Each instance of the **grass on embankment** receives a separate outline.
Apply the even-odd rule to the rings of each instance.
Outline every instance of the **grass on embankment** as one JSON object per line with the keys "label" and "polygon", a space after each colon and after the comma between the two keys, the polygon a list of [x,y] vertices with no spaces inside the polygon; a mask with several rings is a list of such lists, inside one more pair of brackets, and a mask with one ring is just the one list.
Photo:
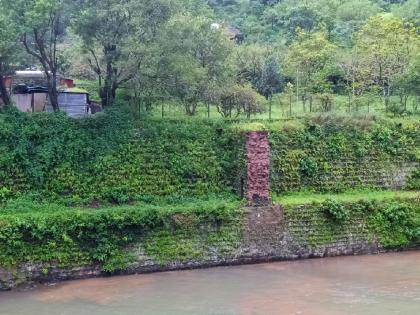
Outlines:
{"label": "grass on embankment", "polygon": [[235,196],[224,194],[219,196],[210,195],[205,198],[186,198],[183,200],[173,200],[169,198],[150,197],[127,204],[118,205],[107,203],[88,206],[68,206],[59,200],[55,202],[43,201],[36,201],[30,198],[19,198],[0,204],[0,217],[6,215],[44,214],[54,214],[59,212],[96,213],[112,211],[121,213],[125,211],[142,211],[145,209],[152,209],[162,213],[185,213],[197,210],[204,213],[216,208],[239,208],[242,203]]}
{"label": "grass on embankment", "polygon": [[412,199],[420,197],[420,191],[398,191],[376,190],[354,190],[352,191],[348,191],[344,193],[332,193],[318,194],[311,192],[297,192],[279,196],[280,195],[273,196],[273,201],[282,205],[287,206],[301,205],[315,203],[321,203],[331,199],[340,202],[354,202],[362,200],[377,201],[384,201],[398,198],[405,199]]}

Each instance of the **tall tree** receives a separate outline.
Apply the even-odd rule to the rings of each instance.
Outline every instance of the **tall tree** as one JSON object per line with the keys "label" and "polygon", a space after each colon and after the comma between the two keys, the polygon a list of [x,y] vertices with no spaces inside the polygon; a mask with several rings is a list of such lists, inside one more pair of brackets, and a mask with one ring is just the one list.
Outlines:
{"label": "tall tree", "polygon": [[129,40],[128,37],[134,34],[132,5],[132,1],[128,0],[107,0],[101,1],[87,0],[82,2],[82,10],[80,15],[74,19],[73,26],[76,33],[82,38],[85,50],[89,56],[89,64],[98,77],[99,93],[103,108],[112,105],[116,95],[116,91],[119,86],[125,82],[131,79],[131,72],[124,67],[126,64],[121,61],[126,61],[131,57],[130,52],[126,50],[126,45]]}
{"label": "tall tree", "polygon": [[308,33],[301,31],[298,32],[297,40],[291,44],[286,56],[284,65],[290,77],[295,77],[297,98],[301,98],[303,102],[304,111],[306,102],[313,91],[321,93],[328,91],[321,91],[319,87],[328,87],[327,80],[329,65],[335,57],[336,46],[328,40],[325,30],[322,30],[314,33]]}
{"label": "tall tree", "polygon": [[342,45],[347,47],[351,47],[353,43],[352,41],[354,33],[360,30],[368,18],[382,12],[382,8],[378,5],[369,0],[352,0],[343,2],[340,6],[337,7],[337,11],[333,22],[335,23],[334,27],[331,31],[333,38]]}
{"label": "tall tree", "polygon": [[[14,32],[15,29],[13,21],[10,16],[9,12],[6,10],[2,10],[0,13],[0,94],[5,105],[9,105],[11,101],[3,79],[9,73],[12,56],[16,50],[16,42],[17,38]],[[5,0],[0,0],[0,5],[2,8],[6,8]]]}
{"label": "tall tree", "polygon": [[59,111],[57,84],[60,62],[58,45],[65,29],[64,20],[66,15],[65,2],[60,0],[17,0],[15,1],[6,1],[7,6],[12,14],[12,18],[16,24],[21,36],[21,41],[27,53],[36,59],[41,65],[46,77],[47,81],[48,92],[51,104],[54,111]]}
{"label": "tall tree", "polygon": [[151,44],[159,35],[161,28],[179,6],[175,4],[170,0],[146,0],[142,1],[128,0],[81,0],[82,13],[73,20],[73,27],[76,33],[82,38],[85,50],[89,57],[89,64],[98,77],[99,93],[104,107],[111,106],[115,99],[117,89],[132,80],[141,67],[145,60],[144,48]]}
{"label": "tall tree", "polygon": [[389,99],[393,91],[396,78],[406,71],[410,64],[419,46],[419,37],[415,29],[412,25],[403,23],[402,19],[389,15],[379,15],[370,18],[364,26],[361,31],[356,34],[355,50],[359,58],[365,59],[365,63],[369,70],[370,78],[382,91],[385,107],[387,108],[389,103]]}
{"label": "tall tree", "polygon": [[257,83],[257,88],[260,93],[268,99],[270,99],[274,93],[280,92],[283,88],[283,79],[282,75],[280,71],[280,66],[275,56],[271,55],[266,59],[262,68],[260,77]]}
{"label": "tall tree", "polygon": [[187,14],[180,14],[171,19],[166,27],[166,31],[162,46],[165,52],[164,61],[168,70],[166,82],[167,90],[170,94],[175,95],[182,103],[188,115],[194,115],[197,107],[200,101],[206,100],[206,95],[209,89],[218,86],[223,86],[224,82],[230,78],[230,72],[227,61],[233,46],[224,30],[211,27],[212,20],[206,17],[200,16],[195,17]]}

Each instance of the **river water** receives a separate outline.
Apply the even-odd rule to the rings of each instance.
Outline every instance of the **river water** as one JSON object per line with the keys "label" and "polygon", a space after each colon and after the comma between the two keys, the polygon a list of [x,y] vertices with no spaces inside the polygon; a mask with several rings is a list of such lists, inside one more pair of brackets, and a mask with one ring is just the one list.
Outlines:
{"label": "river water", "polygon": [[411,252],[373,256],[345,257],[243,266],[129,276],[93,279],[60,283],[56,285],[42,286],[29,291],[17,291],[0,293],[0,315],[28,314],[33,315],[101,315],[114,314],[129,315],[133,314],[156,315],[327,315],[386,315],[391,314],[420,315],[420,251]]}

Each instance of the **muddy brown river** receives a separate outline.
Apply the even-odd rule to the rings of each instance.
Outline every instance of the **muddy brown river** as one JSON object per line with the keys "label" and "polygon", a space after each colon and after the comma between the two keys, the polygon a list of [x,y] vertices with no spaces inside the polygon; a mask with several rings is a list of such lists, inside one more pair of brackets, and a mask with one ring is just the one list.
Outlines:
{"label": "muddy brown river", "polygon": [[133,314],[156,315],[348,315],[386,315],[391,314],[420,315],[420,251],[372,256],[346,257],[232,267],[224,267],[209,269],[83,280],[44,286],[28,291],[0,292],[0,315],[28,314],[33,315],[99,315],[114,314],[129,315]]}

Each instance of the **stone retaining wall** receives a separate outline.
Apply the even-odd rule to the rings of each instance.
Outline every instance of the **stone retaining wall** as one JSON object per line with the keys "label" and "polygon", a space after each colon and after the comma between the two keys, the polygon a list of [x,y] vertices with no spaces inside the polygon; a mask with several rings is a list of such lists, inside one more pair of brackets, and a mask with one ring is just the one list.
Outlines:
{"label": "stone retaining wall", "polygon": [[[199,257],[168,261],[164,263],[146,254],[144,242],[140,242],[126,250],[137,258],[127,268],[115,274],[131,274],[217,266],[264,262],[278,260],[292,260],[304,258],[326,257],[341,255],[372,254],[385,251],[376,241],[369,240],[369,236],[366,230],[357,227],[352,230],[344,230],[340,233],[330,242],[326,241],[319,245],[310,244],[305,237],[311,231],[316,231],[318,222],[316,218],[298,222],[288,217],[280,206],[268,206],[264,207],[250,207],[244,208],[244,215],[241,224],[227,227],[213,226],[201,226],[193,237],[198,241],[196,245],[204,247],[203,254]],[[55,266],[26,263],[11,270],[0,269],[0,291],[14,288],[20,285],[41,282],[53,282],[65,280],[86,278],[109,275],[101,270],[99,265],[85,266],[79,266],[65,269]],[[217,244],[211,245],[204,241],[214,229],[230,229],[229,233],[239,236],[218,240]]]}

